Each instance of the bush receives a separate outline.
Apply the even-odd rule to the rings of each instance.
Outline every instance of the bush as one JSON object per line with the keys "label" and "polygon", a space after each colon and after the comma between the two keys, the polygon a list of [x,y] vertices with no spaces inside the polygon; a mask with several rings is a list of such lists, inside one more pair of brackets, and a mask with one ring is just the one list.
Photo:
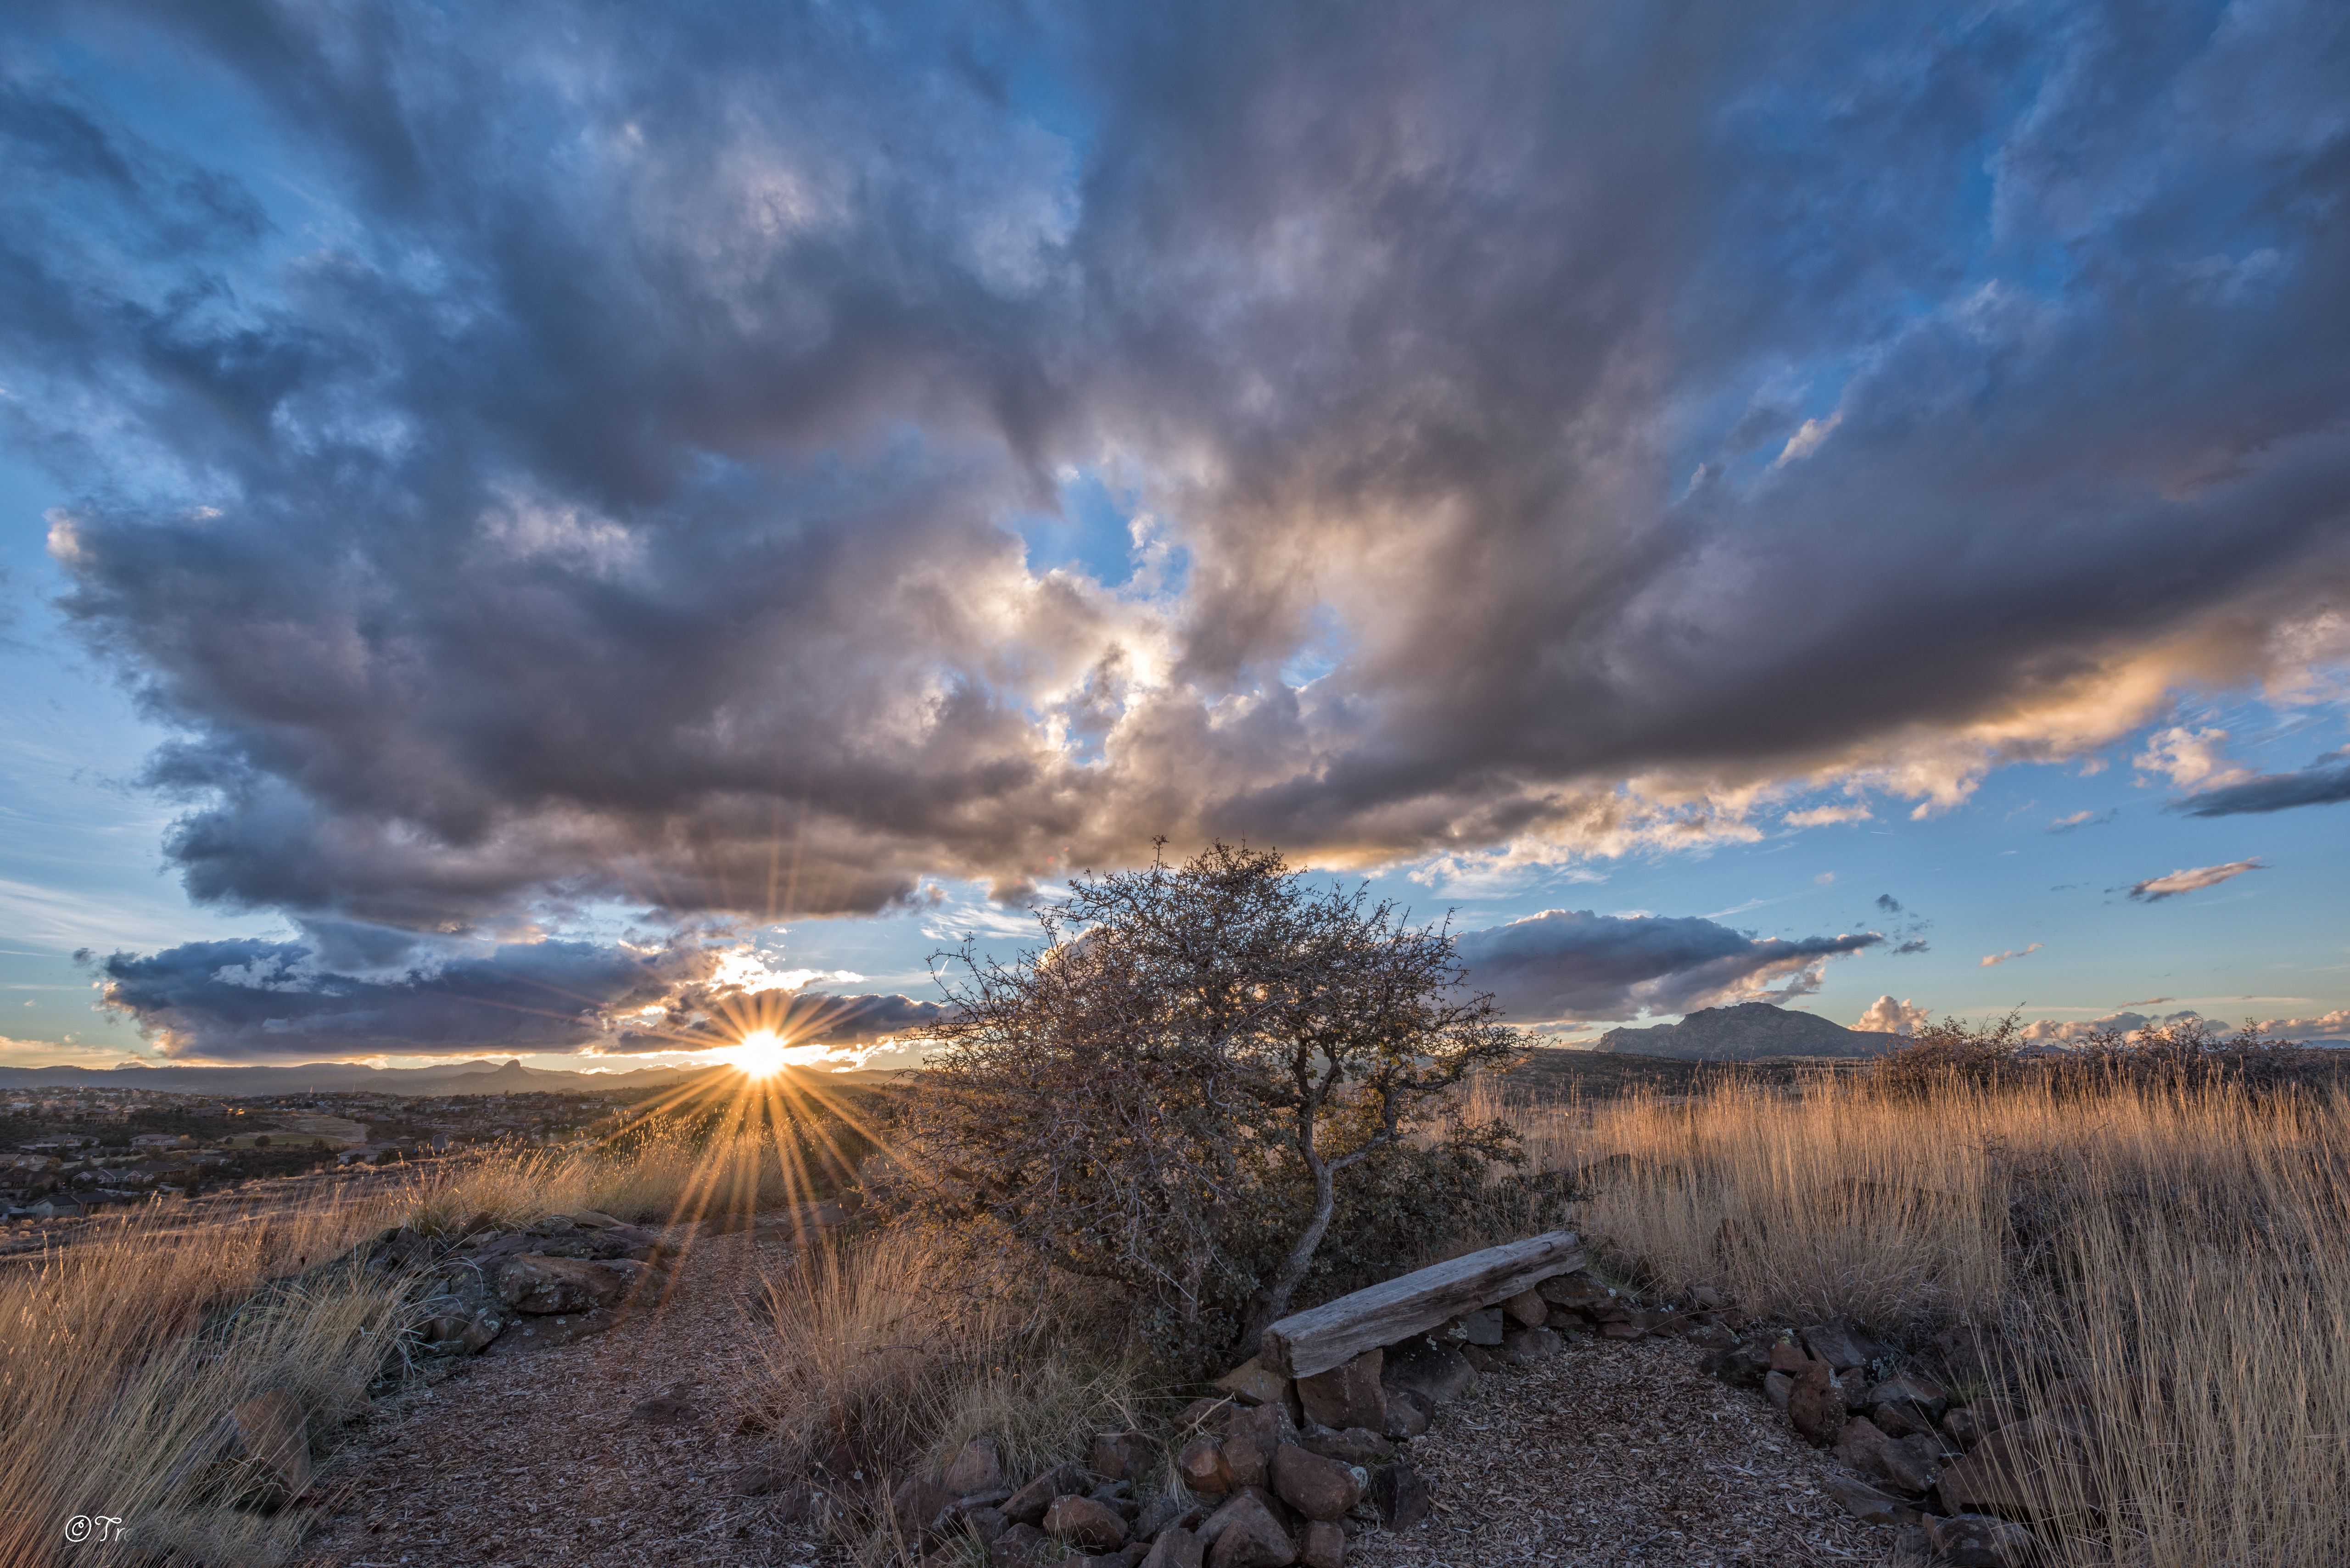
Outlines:
{"label": "bush", "polygon": [[2153,1089],[2187,1089],[2230,1084],[2259,1092],[2330,1078],[2342,1062],[2334,1054],[2263,1037],[2258,1025],[2249,1022],[2233,1034],[2220,1034],[2200,1018],[2191,1016],[2129,1034],[2116,1029],[2102,1030],[2076,1043],[2060,1045],[2035,1044],[2024,1038],[2016,1012],[1991,1024],[1975,1027],[1948,1017],[1872,1063],[1867,1080],[1877,1090],[1904,1097],[1925,1097],[1959,1084],[1982,1088],[2031,1075],[2057,1093],[2082,1096],[2125,1085]]}

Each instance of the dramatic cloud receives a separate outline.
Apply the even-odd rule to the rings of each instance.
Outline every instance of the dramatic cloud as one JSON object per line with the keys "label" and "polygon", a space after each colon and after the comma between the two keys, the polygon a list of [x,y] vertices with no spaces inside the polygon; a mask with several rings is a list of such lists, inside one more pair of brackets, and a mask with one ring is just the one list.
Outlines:
{"label": "dramatic cloud", "polygon": [[1979,967],[1992,967],[2041,950],[2044,944],[2033,942],[2020,950],[2010,950],[1995,954],[1985,955],[1980,960]]}
{"label": "dramatic cloud", "polygon": [[[1861,820],[1870,794],[1945,809],[2001,761],[2078,756],[2167,714],[2173,691],[2294,680],[2350,648],[2350,306],[2341,7],[1994,6],[1891,28],[1837,8],[1702,2],[1659,26],[1638,6],[1294,7],[942,6],[882,17],[812,5],[34,4],[0,21],[0,430],[80,493],[51,527],[71,621],[178,733],[148,776],[186,805],[166,850],[197,899],[489,940],[605,899],[754,916],[877,909],[937,875],[987,878],[1003,892],[1222,833],[1332,866],[1448,857],[1512,865],[1748,838],[1796,793],[1840,792],[1792,821]],[[301,1029],[359,1038],[452,975],[504,999],[517,1037],[559,1039],[641,980],[553,950],[542,996],[467,971],[246,1014],[264,989],[164,971],[121,976],[257,1047]],[[1534,986],[1607,1013],[1646,980]]]}
{"label": "dramatic cloud", "polygon": [[2168,809],[2200,817],[2267,813],[2303,805],[2337,804],[2350,799],[2350,750],[2322,756],[2307,770],[2291,774],[2252,776],[2224,786],[2202,791],[2172,805]]}
{"label": "dramatic cloud", "polygon": [[1916,1005],[1911,998],[1896,1001],[1889,993],[1881,996],[1866,1010],[1852,1026],[1855,1030],[1908,1035],[1931,1021],[1928,1011]]}
{"label": "dramatic cloud", "polygon": [[1884,940],[1875,932],[1798,940],[1753,939],[1702,918],[1613,917],[1588,911],[1552,910],[1505,925],[1461,934],[1457,946],[1472,987],[1492,992],[1511,1020],[1523,1023],[1627,1019],[1649,1013],[1679,1013],[1723,1002],[1808,994],[1816,989],[1819,970],[1826,961],[1878,945]]}
{"label": "dramatic cloud", "polygon": [[2267,868],[2258,858],[2220,865],[2176,870],[2167,875],[2144,880],[2130,887],[2126,892],[2132,899],[2149,903],[2212,887],[2250,871]]}

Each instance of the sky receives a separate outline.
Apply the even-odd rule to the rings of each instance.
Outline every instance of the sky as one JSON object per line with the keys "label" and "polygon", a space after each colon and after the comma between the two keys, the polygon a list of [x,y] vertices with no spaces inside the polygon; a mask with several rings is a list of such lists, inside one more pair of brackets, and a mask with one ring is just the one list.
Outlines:
{"label": "sky", "polygon": [[930,958],[968,937],[1008,955],[1067,877],[1242,840],[1452,925],[1471,981],[1555,1041],[1759,998],[1871,1029],[2018,1011],[2043,1039],[2193,1013],[2311,1037],[2350,1035],[2350,13],[2329,4],[1921,6],[789,5],[31,4],[0,18],[0,1061],[656,1063],[754,1002],[844,1062],[898,1060],[938,1003]]}

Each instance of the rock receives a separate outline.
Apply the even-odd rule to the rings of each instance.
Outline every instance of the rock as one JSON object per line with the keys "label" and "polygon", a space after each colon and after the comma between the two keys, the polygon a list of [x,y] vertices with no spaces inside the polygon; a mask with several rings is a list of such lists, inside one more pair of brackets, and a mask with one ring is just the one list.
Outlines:
{"label": "rock", "polygon": [[1868,1398],[1871,1383],[1864,1368],[1853,1368],[1839,1374],[1836,1380],[1844,1394],[1847,1413],[1855,1415],[1866,1414],[1870,1408]]}
{"label": "rock", "polygon": [[1796,1432],[1816,1447],[1827,1447],[1837,1441],[1848,1418],[1843,1390],[1835,1383],[1826,1362],[1814,1360],[1794,1376],[1787,1408],[1790,1424]]}
{"label": "rock", "polygon": [[1130,1483],[1122,1480],[1097,1485],[1087,1494],[1091,1500],[1110,1507],[1128,1527],[1129,1533],[1141,1511],[1139,1505],[1134,1499]]}
{"label": "rock", "polygon": [[1481,1374],[1490,1372],[1498,1363],[1498,1357],[1481,1345],[1464,1345],[1460,1347],[1461,1354],[1473,1370]]}
{"label": "rock", "polygon": [[917,1536],[933,1536],[951,1527],[958,1516],[956,1512],[957,1497],[930,1478],[912,1474],[900,1482],[890,1497],[890,1510],[900,1528]]}
{"label": "rock", "polygon": [[1148,1475],[1157,1458],[1157,1447],[1144,1433],[1130,1431],[1100,1433],[1091,1445],[1087,1464],[1095,1473],[1109,1480],[1138,1480]]}
{"label": "rock", "polygon": [[468,1353],[476,1353],[487,1347],[505,1326],[505,1320],[484,1308],[476,1311],[469,1321],[462,1335],[461,1342]]}
{"label": "rock", "polygon": [[1308,1520],[1331,1521],[1341,1519],[1363,1496],[1364,1484],[1351,1467],[1294,1444],[1284,1444],[1275,1451],[1271,1467],[1273,1489],[1284,1502]]}
{"label": "rock", "polygon": [[1556,1333],[1545,1327],[1512,1328],[1504,1333],[1503,1346],[1503,1358],[1514,1364],[1524,1365],[1545,1358],[1558,1351],[1565,1343]]}
{"label": "rock", "polygon": [[1970,1451],[1991,1433],[2017,1418],[2017,1412],[2004,1400],[1991,1398],[1950,1410],[1942,1419],[1941,1429],[1961,1451]]}
{"label": "rock", "polygon": [[623,1293],[627,1278],[609,1264],[530,1252],[507,1259],[500,1268],[496,1281],[500,1302],[523,1313],[542,1315],[584,1312],[615,1303]]}
{"label": "rock", "polygon": [[1980,1514],[1960,1514],[1947,1518],[1928,1518],[1924,1527],[1934,1548],[1956,1568],[2023,1568],[2037,1558],[2038,1540],[2030,1530],[2006,1520]]}
{"label": "rock", "polygon": [[1465,1394],[1475,1383],[1475,1373],[1459,1349],[1423,1338],[1410,1342],[1403,1348],[1389,1346],[1382,1368],[1382,1382],[1389,1391],[1402,1390],[1420,1394],[1433,1406],[1440,1406]]}
{"label": "rock", "polygon": [[1201,1532],[1212,1538],[1207,1559],[1211,1568],[1284,1568],[1296,1562],[1296,1545],[1287,1530],[1257,1496],[1243,1491],[1222,1505]]}
{"label": "rock", "polygon": [[1380,1349],[1372,1348],[1335,1368],[1295,1381],[1295,1394],[1305,1416],[1321,1425],[1333,1428],[1363,1428],[1377,1431],[1386,1425],[1386,1398],[1381,1381],[1385,1356]]}
{"label": "rock", "polygon": [[1932,1558],[1935,1551],[1929,1532],[1920,1525],[1912,1524],[1898,1527],[1894,1540],[1895,1563],[1902,1563]]}
{"label": "rock", "polygon": [[286,1390],[272,1390],[236,1404],[230,1412],[236,1454],[252,1464],[266,1501],[281,1503],[300,1496],[310,1488],[312,1475],[305,1415],[298,1399]]}
{"label": "rock", "polygon": [[1195,1400],[1179,1414],[1173,1424],[1178,1434],[1196,1434],[1202,1431],[1220,1434],[1236,1407],[1230,1396]]}
{"label": "rock", "polygon": [[1043,1528],[1047,1536],[1088,1552],[1104,1552],[1117,1550],[1126,1542],[1127,1521],[1107,1504],[1087,1497],[1069,1495],[1055,1499],[1045,1515]]}
{"label": "rock", "polygon": [[1763,1380],[1765,1397],[1774,1407],[1783,1413],[1787,1410],[1794,1380],[1790,1374],[1774,1370],[1766,1375]]}
{"label": "rock", "polygon": [[1773,1340],[1769,1336],[1757,1334],[1740,1341],[1734,1347],[1708,1355],[1700,1361],[1700,1367],[1707,1374],[1732,1387],[1757,1387],[1770,1370],[1770,1353]]}
{"label": "rock", "polygon": [[1160,1494],[1139,1516],[1131,1527],[1130,1537],[1136,1541],[1150,1541],[1170,1530],[1179,1528],[1189,1530],[1205,1519],[1206,1511],[1198,1502],[1175,1495],[1172,1491]]}
{"label": "rock", "polygon": [[567,1220],[575,1225],[588,1229],[602,1230],[621,1225],[622,1221],[612,1216],[588,1209],[583,1208],[560,1211],[556,1217]]}
{"label": "rock", "polygon": [[1865,1522],[1880,1525],[1913,1524],[1924,1516],[1916,1506],[1880,1490],[1856,1478],[1830,1475],[1825,1482],[1828,1494],[1849,1513]]}
{"label": "rock", "polygon": [[1728,1301],[1722,1293],[1713,1287],[1701,1285],[1692,1289],[1691,1297],[1693,1304],[1700,1309],[1708,1312],[1720,1312],[1728,1305]]}
{"label": "rock", "polygon": [[1176,1527],[1166,1530],[1153,1542],[1141,1563],[1141,1568],[1203,1568],[1205,1548],[1198,1536],[1188,1528]]}
{"label": "rock", "polygon": [[1450,1337],[1471,1345],[1484,1347],[1497,1346],[1502,1343],[1503,1317],[1499,1308],[1487,1307],[1463,1314],[1438,1334],[1439,1339]]}
{"label": "rock", "polygon": [[1870,1418],[1883,1430],[1898,1439],[1922,1433],[1931,1435],[1937,1430],[1923,1410],[1912,1405],[1887,1403],[1877,1406],[1869,1412]]}
{"label": "rock", "polygon": [[2065,1419],[2071,1412],[2057,1410],[2001,1427],[1941,1473],[1936,1493],[1950,1514],[1990,1513],[2062,1517],[2082,1510],[2097,1511],[2103,1507],[2103,1489],[2077,1420]]}
{"label": "rock", "polygon": [[1085,1484],[1085,1471],[1076,1464],[1066,1464],[1036,1478],[1013,1493],[1001,1506],[1007,1518],[1018,1523],[1035,1525],[1041,1521],[1053,1501],[1059,1496],[1080,1492]]}
{"label": "rock", "polygon": [[1291,1382],[1266,1367],[1258,1356],[1251,1359],[1216,1381],[1215,1386],[1248,1406],[1284,1403],[1291,1397]]}
{"label": "rock", "polygon": [[1378,1433],[1362,1428],[1353,1428],[1339,1431],[1323,1431],[1306,1435],[1300,1443],[1314,1453],[1347,1465],[1366,1465],[1391,1459],[1395,1452],[1394,1444]]}
{"label": "rock", "polygon": [[1925,1410],[1929,1423],[1941,1416],[1949,1407],[1948,1394],[1939,1385],[1925,1377],[1909,1374],[1900,1374],[1874,1384],[1867,1396],[1869,1405],[1900,1404],[1914,1405]]}
{"label": "rock", "polygon": [[1772,1370],[1794,1375],[1799,1373],[1814,1359],[1804,1353],[1802,1347],[1790,1339],[1781,1339],[1771,1345],[1769,1353],[1769,1366]]}
{"label": "rock", "polygon": [[1285,1406],[1265,1406],[1237,1411],[1228,1426],[1227,1436],[1248,1436],[1267,1457],[1283,1442],[1296,1441],[1300,1431]]}
{"label": "rock", "polygon": [[1432,1423],[1434,1409],[1432,1401],[1416,1390],[1397,1388],[1390,1385],[1388,1388],[1388,1417],[1385,1436],[1397,1440],[1408,1440],[1424,1434]]}
{"label": "rock", "polygon": [[1573,1311],[1586,1311],[1611,1302],[1617,1294],[1613,1289],[1581,1270],[1540,1282],[1534,1288],[1536,1294],[1547,1303]]}
{"label": "rock", "polygon": [[1229,1487],[1232,1490],[1265,1485],[1269,1477],[1270,1454],[1255,1437],[1246,1432],[1233,1432],[1223,1440],[1222,1453],[1230,1479]]}
{"label": "rock", "polygon": [[686,1424],[693,1418],[695,1410],[686,1397],[691,1386],[681,1383],[674,1385],[665,1392],[639,1402],[630,1408],[629,1419],[637,1423],[660,1426],[673,1426]]}
{"label": "rock", "polygon": [[1004,1479],[997,1443],[993,1437],[979,1437],[966,1443],[948,1464],[941,1477],[941,1483],[948,1490],[965,1497],[1002,1487]]}
{"label": "rock", "polygon": [[1886,1434],[1866,1417],[1851,1418],[1846,1425],[1835,1447],[1837,1459],[1856,1469],[1887,1482],[1898,1491],[1914,1495],[1923,1493],[1935,1484],[1936,1475],[1932,1466],[1921,1463],[1917,1454]]}
{"label": "rock", "polygon": [[1178,1453],[1175,1468],[1185,1487],[1194,1494],[1205,1497],[1220,1497],[1229,1491],[1233,1484],[1232,1473],[1218,1439],[1202,1437],[1191,1441]]}
{"label": "rock", "polygon": [[1304,1531],[1297,1561],[1305,1568],[1342,1568],[1346,1552],[1346,1535],[1342,1526],[1334,1522],[1315,1521],[1308,1523]]}
{"label": "rock", "polygon": [[1031,1568],[1037,1563],[1049,1539],[1033,1523],[1020,1522],[1010,1525],[990,1546],[991,1568]]}
{"label": "rock", "polygon": [[1803,1329],[1801,1338],[1813,1355],[1828,1362],[1836,1371],[1864,1366],[1889,1355],[1892,1349],[1840,1320]]}
{"label": "rock", "polygon": [[1500,1311],[1513,1322],[1524,1327],[1537,1327],[1544,1324],[1548,1315],[1549,1305],[1536,1290],[1530,1288],[1499,1303]]}
{"label": "rock", "polygon": [[983,1542],[992,1544],[1009,1526],[1009,1522],[999,1508],[991,1505],[969,1506],[966,1499],[966,1505],[959,1511],[964,1525]]}
{"label": "rock", "polygon": [[1427,1516],[1432,1505],[1426,1487],[1410,1466],[1399,1463],[1380,1470],[1374,1476],[1367,1495],[1384,1528],[1398,1532],[1409,1529]]}

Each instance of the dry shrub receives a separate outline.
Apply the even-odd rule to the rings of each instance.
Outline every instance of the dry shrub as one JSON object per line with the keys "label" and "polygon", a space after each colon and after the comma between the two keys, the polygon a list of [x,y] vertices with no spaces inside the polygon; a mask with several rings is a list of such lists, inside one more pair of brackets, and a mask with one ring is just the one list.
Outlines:
{"label": "dry shrub", "polygon": [[766,1283],[776,1334],[770,1345],[765,1407],[773,1414],[778,1456],[785,1469],[846,1504],[833,1515],[834,1525],[872,1552],[886,1543],[888,1521],[855,1500],[882,1497],[899,1474],[943,1462],[965,1441],[983,1434],[996,1438],[1007,1472],[1024,1478],[1076,1453],[1097,1429],[1135,1424],[1143,1403],[1142,1366],[1130,1358],[1093,1356],[1083,1348],[1101,1337],[1087,1301],[1065,1280],[1022,1272],[998,1252],[993,1264],[979,1249],[903,1227],[804,1254],[795,1267]]}
{"label": "dry shrub", "polygon": [[2115,1075],[2096,1084],[2035,1072],[1971,1083],[1953,1073],[1923,1093],[1820,1077],[1783,1094],[1727,1083],[1680,1104],[1641,1096],[1592,1106],[1514,1108],[1527,1146],[1560,1169],[1595,1166],[1607,1173],[1578,1219],[1640,1281],[1675,1293],[1700,1283],[1731,1290],[1752,1310],[1805,1321],[1839,1314],[1911,1345],[1945,1321],[1971,1321],[2033,1403],[2055,1378],[2081,1379],[2103,1438],[2063,1512],[2071,1522],[2057,1555],[2074,1568],[2313,1567],[2350,1559],[2350,1100],[2213,1074],[2194,1086]]}
{"label": "dry shrub", "polygon": [[295,1520],[229,1506],[220,1475],[178,1463],[234,1403],[272,1388],[291,1391],[309,1415],[314,1437],[347,1417],[396,1342],[405,1284],[328,1262],[388,1220],[397,1199],[328,1199],[246,1222],[177,1231],[164,1210],[140,1213],[42,1259],[0,1274],[0,1563],[126,1562],[129,1549],[110,1543],[68,1547],[65,1528],[73,1516],[121,1519],[134,1548],[197,1563],[245,1565],[280,1562],[295,1545]]}

